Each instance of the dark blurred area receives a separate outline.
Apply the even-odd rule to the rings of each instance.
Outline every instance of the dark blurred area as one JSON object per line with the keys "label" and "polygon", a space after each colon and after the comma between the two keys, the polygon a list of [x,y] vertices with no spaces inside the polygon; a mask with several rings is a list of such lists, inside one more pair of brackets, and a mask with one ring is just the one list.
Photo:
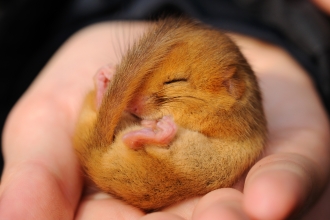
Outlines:
{"label": "dark blurred area", "polygon": [[[60,23],[62,13],[65,11],[70,1],[63,0],[53,1],[29,0],[1,0],[0,3],[0,88],[0,101],[1,105],[0,112],[0,118],[1,134],[3,125],[8,113],[17,100],[27,88],[41,68],[40,63],[45,63],[48,59],[50,55],[40,56],[40,52],[44,49],[50,36],[56,33]],[[35,61],[36,59],[40,60],[39,65]],[[3,163],[1,158],[1,165]]]}
{"label": "dark blurred area", "polygon": [[[89,20],[84,17],[93,17],[93,8],[80,3],[85,1],[63,0],[51,0],[47,1],[41,0],[0,0],[0,98],[1,107],[0,110],[0,132],[2,133],[5,120],[10,110],[19,98],[24,92],[52,55],[65,40],[76,31],[85,26],[85,20],[91,23],[93,19]],[[0,156],[0,174],[3,167],[3,158]],[[1,138],[1,147],[2,145],[2,136]]]}
{"label": "dark blurred area", "polygon": [[[177,14],[183,13],[219,28],[245,34],[265,40],[283,47],[308,71],[314,80],[325,105],[329,111],[330,82],[329,78],[330,72],[330,18],[322,13],[307,0],[197,0],[183,0],[179,1],[169,0],[64,0],[0,0],[0,129],[1,133],[6,118],[11,108],[28,87],[33,80],[52,55],[65,40],[76,31],[85,26],[99,21],[110,20],[153,19],[160,15]],[[3,159],[0,165],[2,170]]]}

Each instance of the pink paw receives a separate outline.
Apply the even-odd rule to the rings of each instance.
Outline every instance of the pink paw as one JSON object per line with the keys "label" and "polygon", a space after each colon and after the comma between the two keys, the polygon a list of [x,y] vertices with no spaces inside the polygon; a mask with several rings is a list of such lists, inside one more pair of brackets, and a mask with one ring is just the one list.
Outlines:
{"label": "pink paw", "polygon": [[147,144],[162,145],[160,146],[168,145],[172,141],[175,136],[177,131],[177,127],[171,116],[165,116],[158,121],[154,120],[144,120],[140,123],[145,127],[139,130],[133,131],[128,133],[123,136],[123,141],[125,145],[133,149],[138,149],[142,147]]}
{"label": "pink paw", "polygon": [[105,93],[109,83],[112,79],[114,75],[115,71],[115,67],[113,65],[109,64],[110,65],[106,65],[100,68],[94,76],[94,81],[96,92],[96,104],[97,108],[99,108],[102,102],[103,97]]}

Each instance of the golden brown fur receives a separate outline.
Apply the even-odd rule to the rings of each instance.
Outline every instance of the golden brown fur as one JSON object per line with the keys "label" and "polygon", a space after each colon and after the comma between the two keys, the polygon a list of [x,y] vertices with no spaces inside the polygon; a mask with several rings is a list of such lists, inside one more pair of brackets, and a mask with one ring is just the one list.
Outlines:
{"label": "golden brown fur", "polygon": [[[75,148],[85,171],[100,189],[126,201],[131,204],[145,210],[155,210],[193,196],[201,195],[218,188],[231,186],[251,166],[262,151],[266,136],[266,125],[259,90],[255,76],[246,61],[233,42],[224,34],[196,22],[184,19],[166,19],[157,23],[130,49],[116,69],[116,74],[112,79],[99,109],[95,107],[95,95],[92,91],[86,98],[74,139]],[[141,119],[159,120],[166,115],[171,115],[178,126],[178,130],[174,139],[166,146],[146,145],[137,150],[126,146],[122,140],[123,135],[143,127],[139,123]],[[133,110],[137,105],[138,111]],[[134,113],[138,118],[129,114]]]}

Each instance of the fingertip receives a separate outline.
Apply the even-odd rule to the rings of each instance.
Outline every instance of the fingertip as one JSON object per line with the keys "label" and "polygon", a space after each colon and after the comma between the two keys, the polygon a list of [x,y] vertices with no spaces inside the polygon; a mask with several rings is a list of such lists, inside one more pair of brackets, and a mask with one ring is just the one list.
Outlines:
{"label": "fingertip", "polygon": [[75,214],[75,220],[84,220],[95,219],[99,220],[108,219],[139,219],[145,214],[137,208],[127,204],[125,202],[115,199],[108,195],[103,195],[103,193],[98,192],[93,195],[88,196],[83,198]]}
{"label": "fingertip", "polygon": [[227,203],[228,204],[214,204],[210,206],[206,209],[199,213],[200,214],[192,219],[201,220],[205,220],[203,219],[212,220],[224,219],[231,220],[241,220],[248,219],[248,218],[244,213],[242,209],[235,204],[231,204]]}
{"label": "fingertip", "polygon": [[73,192],[70,192],[70,196],[67,195],[59,179],[47,168],[38,163],[29,162],[24,164],[24,166],[18,168],[20,169],[13,168],[15,172],[8,175],[11,177],[5,179],[4,188],[2,188],[0,203],[0,219],[69,219],[73,217],[75,208],[79,199],[80,191],[80,187],[78,184]]}
{"label": "fingertip", "polygon": [[235,219],[248,219],[242,208],[242,193],[234,189],[226,188],[213,191],[204,196],[197,205],[195,210],[193,214],[193,218],[191,219],[198,220],[207,219],[209,220],[226,219],[230,220]]}
{"label": "fingertip", "polygon": [[275,165],[277,164],[273,164],[266,169],[262,169],[256,172],[249,177],[245,185],[244,194],[243,207],[246,213],[253,219],[286,219],[294,210],[296,208],[300,206],[307,196],[306,192],[309,192],[308,183],[303,176],[302,171],[296,165],[296,169],[292,169],[292,164],[286,164],[288,167]]}
{"label": "fingertip", "polygon": [[146,215],[139,220],[170,220],[168,219],[173,220],[184,220],[184,219],[176,215],[170,213],[160,212],[157,212],[153,213]]}

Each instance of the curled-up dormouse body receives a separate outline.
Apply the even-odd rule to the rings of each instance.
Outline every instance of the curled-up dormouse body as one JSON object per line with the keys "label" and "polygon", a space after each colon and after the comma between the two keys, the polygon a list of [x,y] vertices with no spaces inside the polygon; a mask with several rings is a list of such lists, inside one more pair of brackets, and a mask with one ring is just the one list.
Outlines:
{"label": "curled-up dormouse body", "polygon": [[192,20],[168,18],[154,23],[149,29],[124,55],[120,63],[115,66],[107,66],[100,69],[95,76],[95,90],[87,95],[78,123],[74,139],[74,145],[83,168],[91,180],[102,190],[135,206],[147,211],[156,210],[193,196],[202,195],[218,188],[232,186],[256,160],[262,151],[266,137],[266,123],[256,77],[245,59],[235,44],[223,33]]}

